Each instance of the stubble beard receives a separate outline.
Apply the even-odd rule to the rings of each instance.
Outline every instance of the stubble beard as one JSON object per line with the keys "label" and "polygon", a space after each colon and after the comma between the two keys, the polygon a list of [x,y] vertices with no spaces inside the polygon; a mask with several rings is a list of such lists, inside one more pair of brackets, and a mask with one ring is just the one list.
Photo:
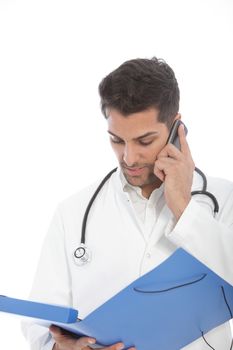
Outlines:
{"label": "stubble beard", "polygon": [[127,181],[130,185],[135,186],[142,188],[145,186],[149,185],[153,185],[156,187],[161,184],[161,180],[154,174],[153,169],[154,169],[154,165],[147,165],[146,168],[148,168],[148,172],[147,172],[146,176],[132,176],[127,174],[125,168],[124,170],[124,165],[121,164],[121,168],[124,175]]}

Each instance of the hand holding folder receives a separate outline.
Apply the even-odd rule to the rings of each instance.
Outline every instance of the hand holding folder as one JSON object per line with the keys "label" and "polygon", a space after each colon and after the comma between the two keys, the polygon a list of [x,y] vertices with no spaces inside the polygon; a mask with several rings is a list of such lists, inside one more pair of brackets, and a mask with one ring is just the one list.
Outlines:
{"label": "hand holding folder", "polygon": [[[232,318],[233,302],[233,287],[195,258],[182,249],[177,249],[168,259],[151,271],[136,280],[91,313],[80,322],[62,322],[52,315],[49,322],[43,324],[48,326],[52,323],[66,330],[78,335],[96,338],[97,342],[105,346],[119,342],[123,342],[127,348],[133,346],[140,350],[149,350],[153,349],[166,350],[175,350],[180,349],[197,339],[212,329]],[[4,308],[2,299],[0,303],[0,311],[18,313],[18,308],[7,310],[7,297]],[[45,311],[39,313],[40,318],[49,319]],[[24,308],[28,317],[30,305]]]}

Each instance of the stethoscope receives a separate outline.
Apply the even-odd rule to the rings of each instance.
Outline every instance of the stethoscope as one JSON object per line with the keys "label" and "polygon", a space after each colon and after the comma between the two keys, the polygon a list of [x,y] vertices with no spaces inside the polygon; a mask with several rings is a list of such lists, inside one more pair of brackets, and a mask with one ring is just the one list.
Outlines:
{"label": "stethoscope", "polygon": [[[92,205],[98,194],[104,185],[115,171],[118,169],[116,168],[115,168],[109,172],[104,178],[101,182],[91,198],[86,208],[82,223],[81,236],[81,242],[78,248],[75,249],[74,254],[74,258],[75,262],[78,266],[82,266],[91,261],[91,253],[90,249],[86,246],[85,241],[86,226],[87,222],[88,215],[92,206]],[[219,210],[219,205],[217,200],[215,196],[211,193],[207,191],[207,179],[205,175],[199,168],[195,167],[195,171],[201,176],[203,181],[203,185],[201,190],[193,191],[191,193],[192,197],[193,195],[197,195],[199,194],[208,196],[212,201],[214,210],[213,211],[213,216],[215,217]]]}

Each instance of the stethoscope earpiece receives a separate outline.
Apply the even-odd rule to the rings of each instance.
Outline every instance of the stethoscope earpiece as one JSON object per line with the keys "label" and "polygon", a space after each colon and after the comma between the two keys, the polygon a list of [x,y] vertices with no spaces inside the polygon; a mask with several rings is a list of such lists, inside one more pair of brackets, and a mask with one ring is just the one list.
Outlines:
{"label": "stethoscope earpiece", "polygon": [[74,254],[74,260],[76,265],[81,266],[82,266],[91,261],[91,253],[90,251],[85,244],[81,243],[79,247],[75,249]]}

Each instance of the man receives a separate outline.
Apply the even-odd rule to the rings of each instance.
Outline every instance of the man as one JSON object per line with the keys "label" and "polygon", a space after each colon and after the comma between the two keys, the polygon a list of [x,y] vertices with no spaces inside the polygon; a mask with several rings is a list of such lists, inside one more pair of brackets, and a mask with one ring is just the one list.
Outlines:
{"label": "man", "polygon": [[[84,317],[133,281],[158,265],[173,253],[178,247],[182,247],[193,255],[227,281],[233,285],[233,184],[228,181],[208,177],[208,190],[217,197],[220,208],[218,215],[213,218],[213,205],[211,199],[202,195],[191,197],[191,191],[202,189],[203,179],[194,171],[195,167],[182,124],[178,130],[180,150],[171,144],[166,144],[170,129],[174,121],[181,118],[179,111],[179,88],[173,71],[165,62],[154,57],[150,59],[137,59],[128,61],[104,78],[99,87],[102,111],[106,119],[111,144],[119,163],[119,168],[104,185],[94,202],[89,214],[86,230],[86,244],[92,253],[92,260],[81,267],[74,264],[74,252],[81,240],[81,225],[86,208],[99,183],[93,185],[65,200],[58,206],[46,237],[32,291],[31,299],[71,306],[79,310],[80,319]],[[36,324],[25,326],[25,332],[33,350],[70,350],[89,349],[95,339],[84,337],[77,339],[54,326],[50,327],[50,332]],[[229,324],[225,323],[206,334],[205,338],[200,338],[184,348],[188,350],[203,350],[208,348],[207,342],[217,349],[226,349],[230,347],[231,337]],[[125,344],[118,343],[105,348],[111,350],[121,350]]]}

